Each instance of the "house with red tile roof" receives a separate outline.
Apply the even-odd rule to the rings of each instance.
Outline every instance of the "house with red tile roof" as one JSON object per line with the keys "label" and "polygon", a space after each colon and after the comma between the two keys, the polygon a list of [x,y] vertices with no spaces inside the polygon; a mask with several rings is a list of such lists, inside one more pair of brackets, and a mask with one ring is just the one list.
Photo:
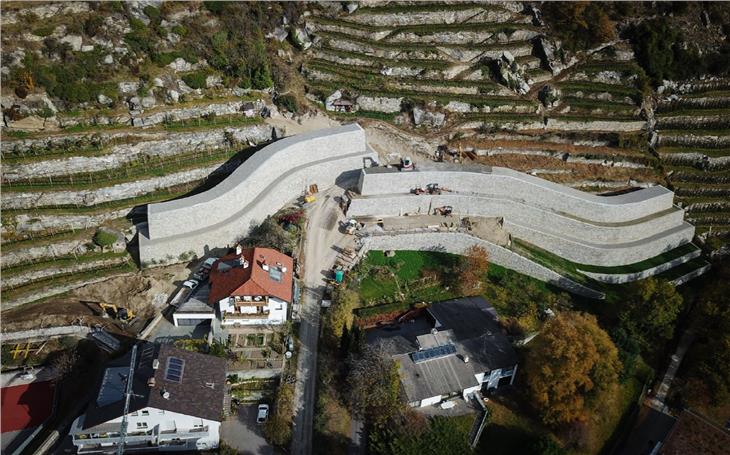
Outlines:
{"label": "house with red tile roof", "polygon": [[286,322],[288,307],[292,303],[293,285],[293,259],[279,251],[269,248],[257,247],[245,249],[239,246],[236,251],[221,258],[213,264],[210,273],[210,290],[207,302],[220,310],[221,324],[224,328],[248,326],[279,325]]}

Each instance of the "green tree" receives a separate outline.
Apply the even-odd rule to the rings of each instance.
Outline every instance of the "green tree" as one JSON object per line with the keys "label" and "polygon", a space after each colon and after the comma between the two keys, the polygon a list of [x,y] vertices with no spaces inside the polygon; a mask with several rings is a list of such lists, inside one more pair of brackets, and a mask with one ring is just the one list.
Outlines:
{"label": "green tree", "polygon": [[334,294],[332,306],[328,309],[324,319],[325,335],[332,347],[344,336],[342,335],[351,330],[354,316],[352,311],[359,306],[359,297],[356,291],[341,288]]}
{"label": "green tree", "polygon": [[347,382],[350,391],[349,398],[350,404],[355,414],[366,418],[375,424],[384,422],[401,410],[402,404],[400,397],[400,381],[397,363],[382,349],[376,346],[365,346],[360,355],[350,357],[348,361],[349,370]]}
{"label": "green tree", "polygon": [[486,277],[489,265],[488,258],[488,253],[485,248],[477,245],[471,245],[460,258],[456,273],[458,277],[458,285],[460,294],[466,296],[477,295],[483,292],[483,281]]}
{"label": "green tree", "polygon": [[701,327],[696,332],[696,338],[686,357],[689,380],[685,389],[690,405],[724,405],[730,402],[730,307],[727,296],[730,295],[730,265],[727,261],[723,264],[717,265],[698,292],[699,301],[694,311],[695,327]]}
{"label": "green tree", "polygon": [[273,444],[280,447],[287,447],[291,439],[292,432],[294,391],[294,385],[282,382],[278,389],[273,408],[270,413],[270,417],[264,429],[267,439]]}
{"label": "green tree", "polygon": [[276,249],[286,254],[291,254],[295,245],[295,239],[281,227],[273,217],[267,217],[261,224],[253,228],[248,236],[241,242],[246,246],[258,246]]}
{"label": "green tree", "polygon": [[615,386],[621,367],[617,350],[607,333],[599,327],[594,316],[571,312],[563,312],[546,323],[541,333],[533,342],[526,359],[526,371],[529,396],[545,424],[555,427],[585,419],[604,393]]}
{"label": "green tree", "polygon": [[652,343],[669,341],[673,336],[676,320],[683,306],[682,296],[677,292],[673,284],[667,281],[654,278],[650,278],[633,283],[631,287],[623,308],[619,315],[620,324],[630,337],[636,340],[644,350],[652,347]]}

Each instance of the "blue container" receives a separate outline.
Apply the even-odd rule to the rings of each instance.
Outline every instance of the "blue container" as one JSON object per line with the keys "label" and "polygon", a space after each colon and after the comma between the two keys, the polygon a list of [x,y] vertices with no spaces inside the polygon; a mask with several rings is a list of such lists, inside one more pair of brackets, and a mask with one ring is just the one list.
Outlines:
{"label": "blue container", "polygon": [[342,283],[344,278],[344,271],[342,270],[339,270],[335,271],[335,279],[336,283]]}

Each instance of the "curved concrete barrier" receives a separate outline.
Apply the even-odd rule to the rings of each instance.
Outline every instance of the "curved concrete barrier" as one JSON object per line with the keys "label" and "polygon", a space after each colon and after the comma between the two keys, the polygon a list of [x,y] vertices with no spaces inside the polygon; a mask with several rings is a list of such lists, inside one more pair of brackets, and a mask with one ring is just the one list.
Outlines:
{"label": "curved concrete barrier", "polygon": [[146,229],[141,228],[139,238],[141,264],[176,262],[185,253],[192,252],[200,254],[209,249],[230,245],[247,234],[251,227],[301,195],[310,184],[317,184],[321,191],[330,187],[347,173],[361,169],[367,160],[377,157],[367,147],[364,131],[358,124],[321,130],[282,139],[258,151],[221,183],[209,190],[190,197],[148,206],[148,223]]}
{"label": "curved concrete barrier", "polygon": [[[691,241],[694,234],[694,227],[684,221],[684,211],[673,205],[673,193],[661,185],[614,196],[600,196],[583,192],[506,168],[425,163],[412,172],[401,172],[394,168],[370,168],[362,170],[358,186],[360,194],[351,200],[347,215],[361,217],[374,217],[401,216],[411,214],[432,214],[436,207],[451,206],[455,214],[465,216],[503,217],[505,230],[514,236],[576,263],[604,266],[618,266],[643,261]],[[411,189],[424,188],[431,184],[438,184],[444,193],[437,195],[413,195]]]}

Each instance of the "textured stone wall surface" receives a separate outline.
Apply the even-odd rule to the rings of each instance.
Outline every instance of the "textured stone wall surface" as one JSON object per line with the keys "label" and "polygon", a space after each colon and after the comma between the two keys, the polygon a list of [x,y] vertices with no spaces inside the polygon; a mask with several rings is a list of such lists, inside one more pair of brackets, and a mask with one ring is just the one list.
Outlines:
{"label": "textured stone wall surface", "polygon": [[600,244],[578,241],[567,233],[563,235],[549,234],[539,230],[542,226],[534,226],[530,227],[514,224],[505,219],[504,228],[516,238],[527,240],[534,245],[549,251],[557,255],[577,263],[602,266],[619,266],[642,261],[666,252],[691,241],[694,234],[694,227],[686,222],[669,230],[651,235],[643,239],[631,242],[612,244]]}
{"label": "textured stone wall surface", "polygon": [[579,272],[595,280],[612,284],[621,284],[635,281],[650,277],[670,269],[687,262],[701,255],[701,250],[697,250],[675,259],[651,268],[636,273],[618,274],[607,274],[583,271],[579,269]]}
{"label": "textured stone wall surface", "polygon": [[673,193],[665,188],[658,186],[643,189],[625,194],[607,197],[598,196],[580,191],[506,168],[470,167],[466,166],[458,167],[428,163],[418,164],[416,172],[399,172],[392,169],[376,168],[367,172],[361,182],[359,191],[363,196],[393,194],[407,194],[414,188],[436,183],[442,187],[458,193],[486,195],[490,197],[505,198],[591,221],[613,223],[631,221],[648,216],[672,207]]}
{"label": "textured stone wall surface", "polygon": [[[684,221],[684,211],[672,205],[673,193],[665,188],[657,186],[619,195],[605,197],[586,193],[509,169],[425,163],[419,164],[414,172],[403,172],[393,168],[368,168],[361,171],[358,186],[361,196],[353,197],[347,215],[376,217],[432,214],[436,207],[451,206],[456,214],[466,216],[504,217],[504,229],[514,236],[574,262],[593,265],[614,266],[643,261],[691,241],[695,228]],[[437,183],[444,193],[437,195],[416,195],[410,193],[413,188],[425,188]]]}
{"label": "textured stone wall surface", "polygon": [[696,269],[691,272],[673,280],[672,279],[672,283],[676,286],[678,286],[706,273],[711,267],[710,263],[698,269]]}
{"label": "textured stone wall surface", "polygon": [[362,168],[366,159],[374,160],[376,156],[367,148],[364,131],[356,124],[317,131],[280,140],[257,152],[221,183],[208,191],[186,198],[149,206],[148,225],[140,229],[140,260],[144,263],[177,261],[180,254],[191,251],[199,254],[213,248],[231,245],[247,234],[250,228],[278,210],[288,202],[300,196],[309,185],[316,184],[323,190]]}
{"label": "textured stone wall surface", "polygon": [[545,267],[500,246],[464,233],[456,232],[433,232],[424,231],[381,235],[366,236],[360,239],[362,247],[360,254],[372,250],[406,250],[439,251],[457,254],[461,254],[468,248],[474,245],[482,246],[487,250],[490,262],[516,271],[559,287],[573,293],[592,298],[600,299],[605,298],[603,294],[573,281]]}
{"label": "textured stone wall surface", "polygon": [[374,216],[378,217],[432,214],[436,207],[451,206],[455,214],[465,216],[503,217],[513,223],[529,226],[540,226],[541,230],[558,235],[568,233],[581,240],[598,243],[614,243],[634,241],[646,237],[648,232],[661,232],[681,224],[684,217],[684,211],[678,208],[635,223],[607,224],[595,224],[579,219],[567,216],[561,213],[530,205],[508,198],[494,198],[483,195],[469,195],[453,193],[445,193],[441,195],[388,195],[380,197],[366,197],[352,199],[347,215],[354,216]]}

